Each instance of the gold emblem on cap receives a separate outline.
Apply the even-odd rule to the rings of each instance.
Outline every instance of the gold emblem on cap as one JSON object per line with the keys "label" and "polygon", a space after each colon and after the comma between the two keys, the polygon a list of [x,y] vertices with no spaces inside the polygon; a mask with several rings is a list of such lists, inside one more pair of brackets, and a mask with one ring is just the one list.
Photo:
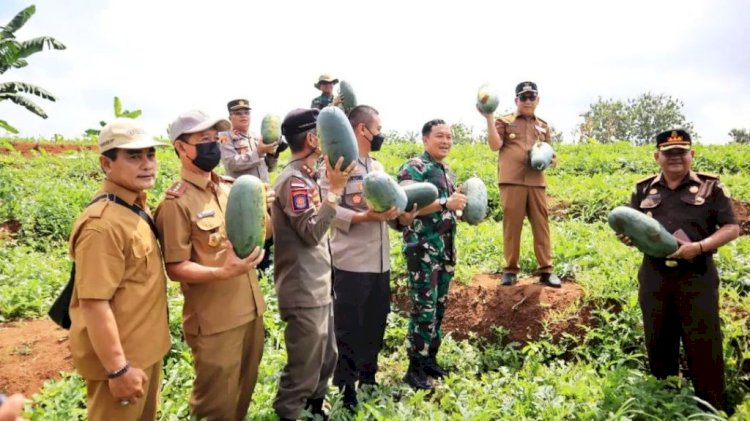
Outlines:
{"label": "gold emblem on cap", "polygon": [[516,138],[516,134],[514,133],[510,133],[509,136],[510,139],[514,139]]}
{"label": "gold emblem on cap", "polygon": [[523,89],[531,89],[531,85],[528,83],[525,84]]}
{"label": "gold emblem on cap", "polygon": [[363,191],[363,184],[364,183],[360,182],[358,184],[358,189],[359,191]]}
{"label": "gold emblem on cap", "polygon": [[656,188],[652,188],[651,190],[650,188],[649,194],[654,195],[652,194],[657,194],[657,192],[658,192]]}
{"label": "gold emblem on cap", "polygon": [[689,192],[693,194],[696,194],[699,190],[700,189],[696,186],[692,186],[689,188]]}
{"label": "gold emblem on cap", "polygon": [[246,106],[246,104],[244,100],[240,100],[239,102],[239,106]]}
{"label": "gold emblem on cap", "polygon": [[670,135],[667,140],[667,143],[679,143],[684,142],[683,137],[680,135],[675,131],[673,131]]}
{"label": "gold emblem on cap", "polygon": [[666,266],[672,268],[678,266],[678,262],[674,260],[666,260],[665,263]]}

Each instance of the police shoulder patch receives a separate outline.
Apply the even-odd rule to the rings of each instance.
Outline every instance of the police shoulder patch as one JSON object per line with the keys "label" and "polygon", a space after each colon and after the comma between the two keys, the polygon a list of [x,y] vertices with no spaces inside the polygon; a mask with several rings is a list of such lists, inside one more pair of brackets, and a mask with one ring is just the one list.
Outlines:
{"label": "police shoulder patch", "polygon": [[301,178],[297,177],[291,177],[289,180],[290,189],[307,189],[308,187],[306,181]]}
{"label": "police shoulder patch", "polygon": [[292,188],[290,191],[290,197],[292,205],[292,210],[296,213],[300,213],[306,210],[310,207],[308,192],[307,188],[300,189],[296,189]]}
{"label": "police shoulder patch", "polygon": [[166,192],[166,199],[174,199],[183,196],[187,189],[187,183],[181,180],[173,184]]}

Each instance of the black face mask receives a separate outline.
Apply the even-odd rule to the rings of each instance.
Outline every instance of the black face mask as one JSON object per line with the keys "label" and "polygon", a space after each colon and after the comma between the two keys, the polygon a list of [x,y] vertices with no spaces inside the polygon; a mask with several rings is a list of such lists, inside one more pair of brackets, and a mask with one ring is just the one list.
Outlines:
{"label": "black face mask", "polygon": [[385,139],[382,135],[382,134],[373,135],[369,128],[365,127],[372,136],[371,143],[371,151],[378,151],[380,150]]}
{"label": "black face mask", "polygon": [[192,163],[202,170],[208,172],[214,169],[219,164],[221,157],[220,147],[218,142],[210,142],[206,143],[202,143],[195,145],[196,151],[196,157],[192,159]]}

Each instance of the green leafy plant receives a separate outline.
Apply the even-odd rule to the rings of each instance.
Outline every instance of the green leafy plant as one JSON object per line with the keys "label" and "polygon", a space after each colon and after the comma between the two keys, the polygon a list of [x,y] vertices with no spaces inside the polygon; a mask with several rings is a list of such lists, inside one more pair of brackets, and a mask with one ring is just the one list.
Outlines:
{"label": "green leafy plant", "polygon": [[[133,119],[137,118],[142,115],[142,110],[138,109],[130,111],[123,109],[121,101],[119,97],[115,96],[114,101],[113,109],[115,118],[128,118]],[[90,137],[94,137],[99,135],[101,129],[87,129],[85,132],[85,136]],[[105,120],[99,122],[100,127],[104,127],[106,124]]]}

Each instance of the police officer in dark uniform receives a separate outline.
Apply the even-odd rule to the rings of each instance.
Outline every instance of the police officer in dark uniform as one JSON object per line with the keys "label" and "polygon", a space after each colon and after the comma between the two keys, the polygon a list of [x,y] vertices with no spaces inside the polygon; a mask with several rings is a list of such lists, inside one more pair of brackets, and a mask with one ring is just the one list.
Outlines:
{"label": "police officer in dark uniform", "polygon": [[[739,229],[726,188],[715,175],[692,172],[691,165],[695,152],[691,147],[691,135],[681,128],[659,133],[656,138],[657,150],[654,156],[661,168],[661,173],[639,181],[631,198],[631,207],[653,217],[678,238],[681,247],[667,258],[657,258],[645,255],[638,274],[639,284],[639,300],[643,315],[645,337],[651,373],[658,378],[678,375],[680,339],[684,344],[689,368],[697,396],[718,409],[724,409],[724,367],[719,312],[719,277],[712,255],[717,249],[738,237]],[[624,243],[630,244],[629,238],[620,236]]]}

